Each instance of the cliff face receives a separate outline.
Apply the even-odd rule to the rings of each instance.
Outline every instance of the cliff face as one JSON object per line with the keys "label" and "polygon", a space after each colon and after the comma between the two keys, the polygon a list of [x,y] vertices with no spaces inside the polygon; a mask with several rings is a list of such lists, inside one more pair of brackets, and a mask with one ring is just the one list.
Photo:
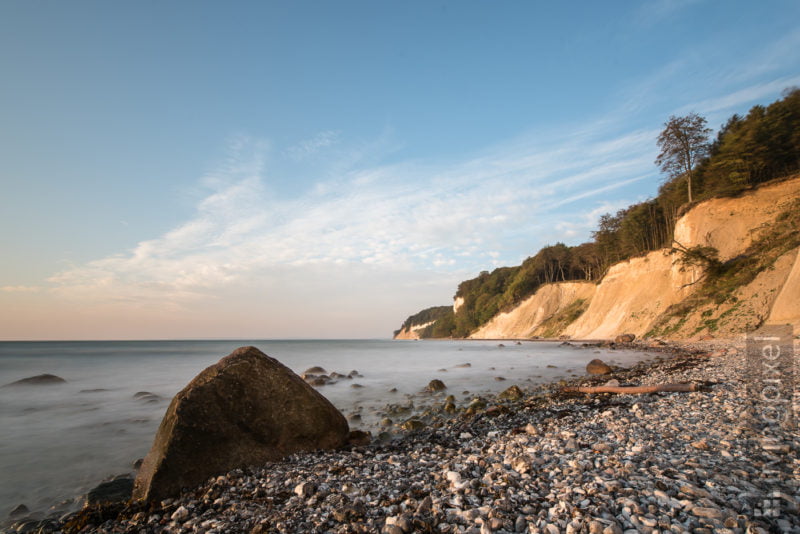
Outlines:
{"label": "cliff face", "polygon": [[800,177],[778,183],[763,186],[739,197],[712,199],[696,205],[676,222],[674,240],[688,248],[698,245],[715,247],[719,252],[719,260],[726,261],[742,253],[759,236],[769,229],[770,223],[790,205],[800,194]]}
{"label": "cliff face", "polygon": [[591,339],[612,338],[619,333],[631,333],[640,336],[647,332],[654,320],[670,306],[682,300],[693,292],[702,273],[699,268],[684,269],[677,263],[674,255],[670,255],[667,250],[657,250],[643,257],[635,258],[612,266],[599,285],[595,295],[586,311],[563,331],[563,335],[581,339]]}
{"label": "cliff face", "polygon": [[[567,307],[578,298],[586,298],[589,306],[574,321],[558,330],[545,333],[549,337],[562,335],[577,339],[608,339],[622,333],[633,333],[639,337],[648,334],[674,338],[690,338],[708,334],[726,336],[735,335],[752,329],[765,321],[793,324],[796,332],[800,332],[800,249],[795,248],[777,255],[767,268],[730,291],[730,297],[718,302],[694,298],[695,293],[702,287],[704,272],[700,267],[687,267],[680,264],[678,255],[663,249],[613,265],[594,291],[582,296],[570,292],[565,284],[549,284],[512,311],[499,314],[471,337],[485,338],[524,337],[543,333],[536,329],[546,318]],[[800,198],[800,176],[783,182],[764,186],[735,198],[712,199],[696,205],[676,222],[675,240],[684,247],[707,246],[716,248],[723,263],[751,251],[747,248],[771,231]]]}
{"label": "cliff face", "polygon": [[413,325],[409,327],[405,327],[400,330],[394,337],[394,339],[408,340],[411,339],[420,339],[420,331],[432,324],[435,321],[430,321],[430,322],[418,325]]}
{"label": "cliff face", "polygon": [[535,335],[538,328],[549,319],[553,318],[580,300],[588,301],[592,299],[597,286],[591,282],[562,282],[541,286],[535,294],[525,300],[512,310],[508,312],[498,314],[492,320],[469,337],[473,339],[526,338]]}
{"label": "cliff face", "polygon": [[796,249],[794,261],[788,275],[775,300],[770,311],[769,322],[778,324],[783,323],[788,323],[793,325],[795,334],[800,333],[800,249]]}
{"label": "cliff face", "polygon": [[[781,255],[773,264],[750,281],[734,290],[731,298],[719,303],[693,302],[689,299],[701,285],[703,272],[699,267],[689,268],[679,265],[677,255],[671,255],[664,249],[613,266],[598,286],[597,292],[586,312],[564,330],[563,334],[575,338],[610,338],[621,333],[632,333],[641,336],[661,325],[654,333],[676,338],[688,338],[704,334],[733,335],[752,329],[765,320],[800,323],[800,267],[796,266],[796,250]],[[754,241],[772,229],[776,220],[800,195],[800,177],[783,182],[765,186],[736,198],[714,199],[698,204],[677,221],[675,231],[675,240],[685,247],[710,246],[719,250],[719,260],[726,261],[745,253]],[[682,305],[683,310],[666,319],[664,314],[671,305]]]}

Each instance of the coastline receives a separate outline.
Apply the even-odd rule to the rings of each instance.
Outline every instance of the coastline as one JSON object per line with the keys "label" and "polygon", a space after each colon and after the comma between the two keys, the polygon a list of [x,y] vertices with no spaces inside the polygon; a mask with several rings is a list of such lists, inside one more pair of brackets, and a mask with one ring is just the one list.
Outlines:
{"label": "coastline", "polygon": [[[467,416],[463,409],[453,416],[443,412],[423,429],[392,440],[344,450],[299,455],[259,468],[233,471],[179,497],[145,509],[135,506],[86,509],[43,532],[88,528],[82,532],[318,532],[554,532],[652,532],[659,529],[680,531],[759,532],[798,530],[796,473],[791,472],[797,449],[766,450],[759,446],[757,433],[742,416],[749,409],[744,387],[745,360],[742,341],[717,340],[701,343],[674,343],[655,348],[635,343],[618,347],[666,354],[662,357],[614,373],[620,383],[652,384],[689,381],[703,386],[703,392],[642,395],[593,395],[560,393],[560,385],[599,385],[611,377],[585,377],[523,389],[524,397],[515,401],[487,398],[487,409]],[[758,515],[759,501],[778,490],[783,496],[774,516]],[[796,431],[777,429],[784,442],[796,447]],[[774,474],[763,476],[767,464]]]}

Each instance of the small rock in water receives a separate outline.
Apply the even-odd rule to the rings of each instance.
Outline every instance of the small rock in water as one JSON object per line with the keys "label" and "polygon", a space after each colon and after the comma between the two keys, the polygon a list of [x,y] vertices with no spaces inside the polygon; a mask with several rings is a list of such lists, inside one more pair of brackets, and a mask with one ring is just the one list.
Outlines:
{"label": "small rock in water", "polygon": [[514,385],[505,390],[499,394],[499,398],[514,401],[518,400],[522,398],[523,394],[521,390],[518,386]]}
{"label": "small rock in water", "polygon": [[49,374],[42,374],[40,375],[24,378],[8,384],[4,387],[10,386],[31,385],[46,385],[67,383],[64,379],[55,375]]}
{"label": "small rock in water", "polygon": [[425,390],[432,393],[437,392],[447,389],[446,385],[440,380],[436,379],[430,381]]}
{"label": "small rock in water", "polygon": [[421,421],[415,419],[411,419],[403,423],[401,426],[404,430],[411,432],[421,430],[425,428],[425,424]]}
{"label": "small rock in water", "polygon": [[587,373],[591,374],[598,375],[610,374],[612,371],[611,367],[606,364],[600,359],[594,359],[587,364],[586,369]]}
{"label": "small rock in water", "polygon": [[134,482],[133,478],[127,475],[123,475],[107,482],[103,482],[88,492],[87,497],[87,504],[92,505],[107,503],[125,502],[131,498]]}
{"label": "small rock in water", "polygon": [[9,514],[9,518],[17,518],[28,515],[30,511],[24,504],[20,504],[12,510]]}
{"label": "small rock in water", "polygon": [[371,433],[359,430],[354,430],[349,432],[348,439],[348,445],[355,446],[366,446],[372,441],[372,437]]}
{"label": "small rock in water", "polygon": [[157,395],[153,393],[146,391],[139,391],[133,395],[133,398],[147,403],[157,403],[161,398]]}

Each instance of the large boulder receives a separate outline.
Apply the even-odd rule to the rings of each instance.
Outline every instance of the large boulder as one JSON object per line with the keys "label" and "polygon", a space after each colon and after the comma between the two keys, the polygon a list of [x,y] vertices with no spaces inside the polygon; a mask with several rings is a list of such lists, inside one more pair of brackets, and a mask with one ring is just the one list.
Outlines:
{"label": "large boulder", "polygon": [[284,365],[253,347],[241,347],[203,371],[174,397],[161,423],[151,450],[145,459],[134,484],[133,499],[143,501],[156,501],[175,496],[185,487],[195,487],[211,477],[235,469],[277,460],[295,452],[339,447],[347,443],[349,428],[343,415],[325,398]]}

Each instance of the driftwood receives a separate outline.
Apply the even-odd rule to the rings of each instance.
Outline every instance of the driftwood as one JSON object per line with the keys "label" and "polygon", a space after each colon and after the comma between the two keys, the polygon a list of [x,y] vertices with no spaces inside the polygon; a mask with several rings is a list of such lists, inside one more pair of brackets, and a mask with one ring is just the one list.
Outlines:
{"label": "driftwood", "polygon": [[699,391],[699,385],[691,383],[687,384],[677,383],[679,384],[666,384],[650,386],[606,386],[584,387],[564,387],[561,391],[566,392],[593,393],[609,393],[632,394],[642,394],[660,392],[690,392]]}

